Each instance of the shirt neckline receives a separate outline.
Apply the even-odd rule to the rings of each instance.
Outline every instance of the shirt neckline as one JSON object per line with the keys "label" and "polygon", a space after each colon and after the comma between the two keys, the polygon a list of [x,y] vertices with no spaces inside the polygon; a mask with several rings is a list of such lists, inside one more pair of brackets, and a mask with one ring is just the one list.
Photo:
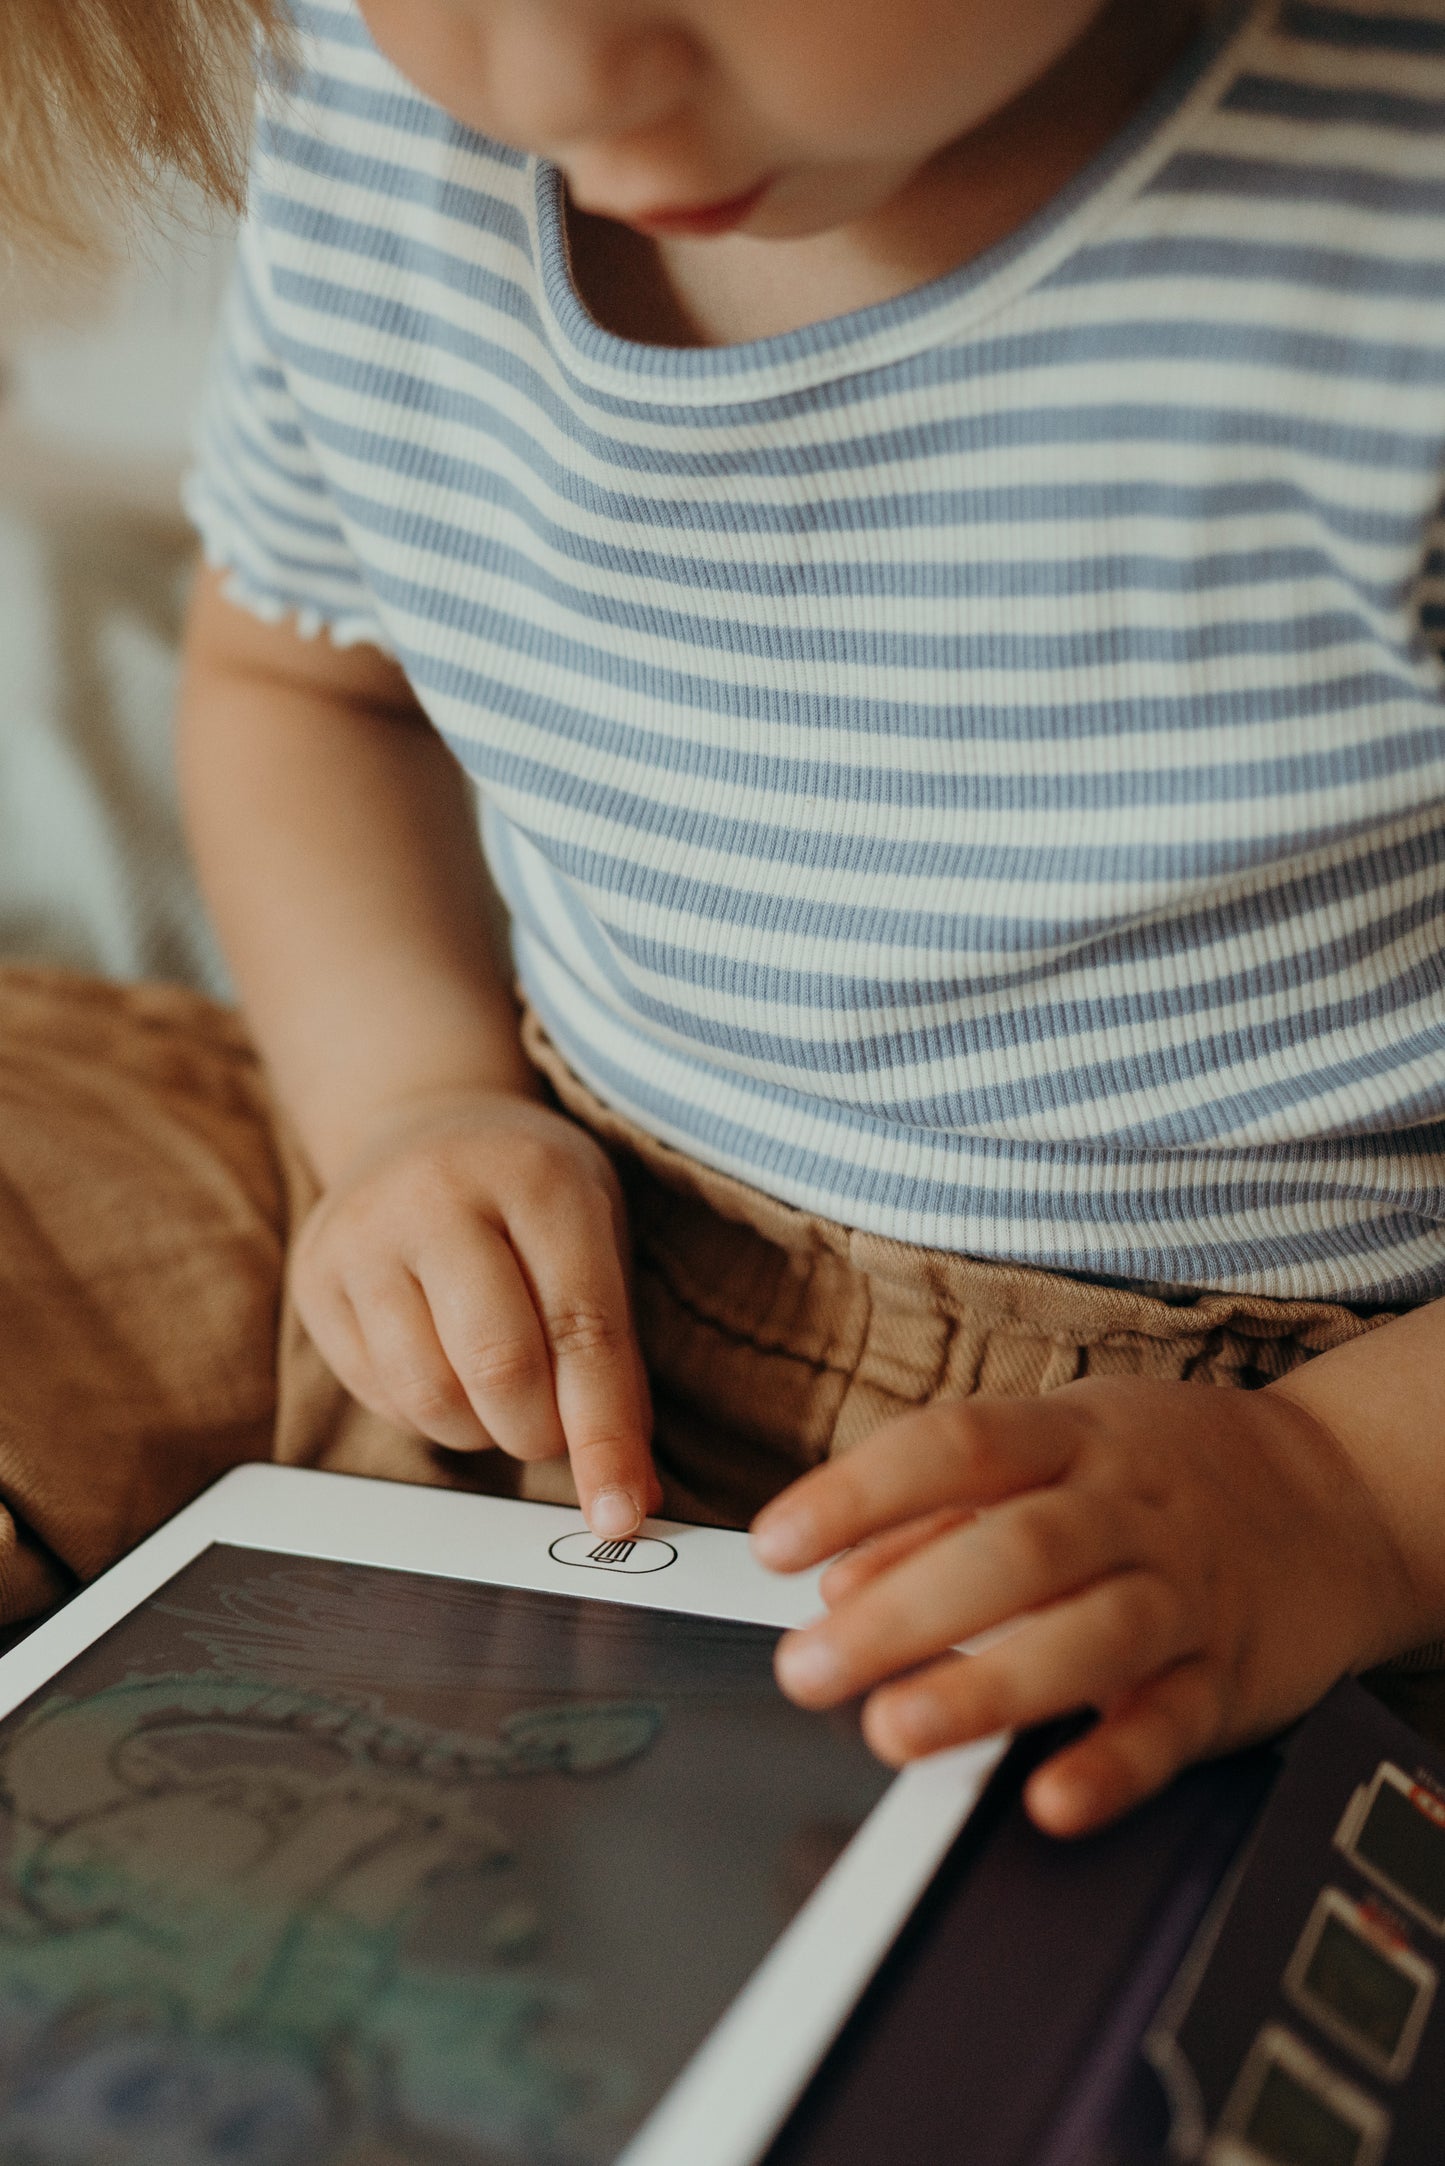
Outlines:
{"label": "shirt neckline", "polygon": [[998,308],[1040,282],[1149,183],[1202,110],[1210,108],[1239,71],[1243,48],[1274,14],[1279,0],[1228,0],[1125,127],[1055,198],[1014,233],[966,264],[901,296],[773,337],[719,347],[666,347],[631,341],[602,328],[586,309],[572,276],[560,172],[544,159],[528,159],[530,237],[549,334],[570,372],[594,388],[625,400],[697,405],[733,404],[773,397],[896,361],[936,344],[966,336]]}

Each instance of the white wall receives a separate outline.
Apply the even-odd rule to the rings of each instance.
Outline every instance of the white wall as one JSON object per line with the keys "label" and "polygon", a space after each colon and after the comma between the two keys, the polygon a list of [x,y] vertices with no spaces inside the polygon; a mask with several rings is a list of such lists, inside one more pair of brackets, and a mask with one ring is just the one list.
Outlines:
{"label": "white wall", "polygon": [[183,857],[169,757],[176,640],[193,551],[177,504],[177,487],[229,252],[227,236],[172,229],[103,290],[46,295],[0,285],[0,699],[0,958],[49,961],[124,977],[161,974],[219,987],[221,969]]}

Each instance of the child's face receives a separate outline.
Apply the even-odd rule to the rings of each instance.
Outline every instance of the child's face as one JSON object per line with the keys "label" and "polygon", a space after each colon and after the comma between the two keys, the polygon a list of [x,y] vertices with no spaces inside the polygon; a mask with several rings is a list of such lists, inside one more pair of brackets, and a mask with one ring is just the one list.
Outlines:
{"label": "child's face", "polygon": [[376,44],[419,89],[463,122],[504,143],[546,156],[562,169],[578,206],[656,234],[693,235],[742,230],[761,238],[800,237],[866,219],[900,195],[923,169],[1046,72],[1105,10],[1130,0],[359,0]]}

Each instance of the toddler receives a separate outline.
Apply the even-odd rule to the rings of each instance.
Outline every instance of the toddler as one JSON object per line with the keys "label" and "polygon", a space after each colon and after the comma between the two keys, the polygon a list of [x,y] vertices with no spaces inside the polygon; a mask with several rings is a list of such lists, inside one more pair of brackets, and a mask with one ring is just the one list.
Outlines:
{"label": "toddler", "polygon": [[[252,1216],[292,1242],[285,1343],[305,1342],[376,1425],[359,1457],[323,1449],[320,1398],[282,1383],[288,1454],[385,1471],[498,1481],[579,1499],[599,1534],[625,1536],[649,1509],[744,1523],[769,1566],[831,1565],[825,1618],[780,1646],[782,1686],[811,1707],[864,1695],[867,1735],[890,1761],[1086,1706],[1100,1719],[1032,1778],[1029,1809],[1058,1834],[1101,1825],[1181,1767],[1288,1721],[1340,1676],[1445,1634],[1445,724],[1442,720],[1445,420],[1445,17],[1421,4],[1236,0],[305,0],[264,102],[238,274],[188,499],[209,557],[192,609],[179,747],[194,850],[280,1111],[248,1070],[237,1119],[293,1168]],[[511,912],[521,1015],[492,951],[484,856]],[[167,1012],[168,1053],[230,1026]]]}

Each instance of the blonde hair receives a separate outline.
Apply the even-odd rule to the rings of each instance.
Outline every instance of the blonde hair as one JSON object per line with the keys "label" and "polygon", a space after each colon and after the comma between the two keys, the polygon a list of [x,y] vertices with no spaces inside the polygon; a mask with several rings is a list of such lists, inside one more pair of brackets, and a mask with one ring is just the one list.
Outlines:
{"label": "blonde hair", "polygon": [[71,258],[106,253],[133,208],[177,178],[223,206],[238,209],[243,191],[248,105],[244,92],[259,40],[278,47],[283,34],[283,0],[0,0],[0,252]]}

